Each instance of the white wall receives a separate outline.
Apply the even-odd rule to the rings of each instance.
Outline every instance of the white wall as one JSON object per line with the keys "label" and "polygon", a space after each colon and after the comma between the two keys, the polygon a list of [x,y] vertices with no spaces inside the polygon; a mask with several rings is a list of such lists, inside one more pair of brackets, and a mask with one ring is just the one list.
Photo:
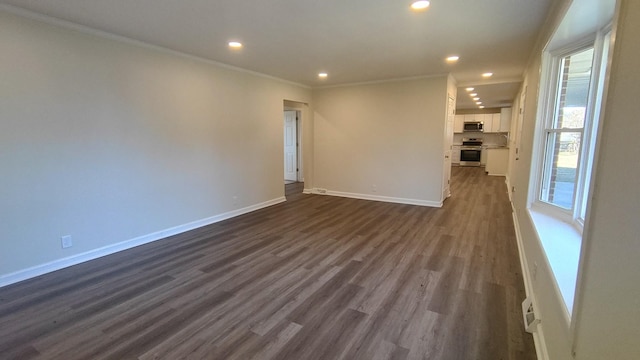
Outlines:
{"label": "white wall", "polygon": [[444,126],[446,117],[447,76],[438,77],[318,89],[313,90],[315,135],[314,174],[314,186],[335,192],[351,194],[360,197],[387,197],[395,200],[426,205],[437,205],[441,203],[442,183]]}
{"label": "white wall", "polygon": [[640,150],[636,140],[640,131],[639,110],[637,96],[640,92],[640,76],[638,72],[638,59],[640,55],[640,3],[636,0],[620,0],[620,16],[616,34],[615,47],[603,125],[600,141],[600,151],[588,225],[589,232],[584,239],[585,248],[582,278],[578,285],[580,299],[577,310],[576,333],[576,357],[581,360],[616,359],[640,359],[640,259],[640,224],[638,217],[640,213]]}
{"label": "white wall", "polygon": [[[309,89],[170,52],[47,24],[0,11],[0,170],[0,283],[10,281],[12,276],[29,268],[71,257],[149,234],[266,202],[281,200],[283,196],[283,99],[310,103],[311,93]],[[62,250],[59,242],[62,235],[73,235],[74,247]]]}
{"label": "white wall", "polygon": [[524,253],[528,267],[529,277],[531,281],[529,288],[535,298],[538,315],[543,321],[539,328],[539,332],[551,359],[571,359],[571,336],[569,326],[569,315],[560,294],[554,277],[535,229],[527,212],[527,196],[529,189],[529,177],[532,160],[533,138],[535,127],[537,102],[537,94],[539,82],[539,69],[541,65],[540,59],[536,58],[527,70],[525,82],[527,86],[524,117],[522,127],[522,133],[518,156],[519,160],[514,162],[514,175],[509,177],[511,186],[515,187],[512,197],[513,205],[518,222]]}
{"label": "white wall", "polygon": [[[637,39],[640,34],[640,3],[634,0],[620,0],[622,17],[617,28],[612,70],[599,148],[600,152],[591,200],[591,209],[583,242],[582,265],[572,324],[559,294],[541,246],[531,222],[526,213],[533,145],[542,49],[572,0],[556,2],[525,74],[527,87],[522,137],[519,156],[520,160],[514,162],[510,179],[517,190],[513,194],[513,204],[518,220],[531,291],[537,300],[537,308],[542,321],[539,332],[546,347],[549,359],[574,359],[572,354],[575,349],[575,359],[593,360],[600,359],[640,359],[640,342],[638,342],[640,314],[640,287],[638,280],[640,265],[636,255],[640,253],[640,226],[636,215],[640,212],[640,197],[637,189],[640,176],[640,152],[634,140],[640,129],[637,119],[638,107],[635,98],[640,91],[636,60],[640,54]],[[537,273],[534,278],[534,264],[538,264]]]}
{"label": "white wall", "polygon": [[[569,325],[569,316],[556,284],[554,277],[535,229],[527,213],[527,196],[530,186],[529,182],[532,159],[533,139],[536,126],[538,93],[542,51],[547,42],[560,22],[571,0],[564,0],[554,3],[532,56],[525,72],[525,77],[521,91],[526,88],[524,110],[518,157],[510,171],[509,180],[515,190],[512,194],[512,201],[522,241],[522,249],[527,267],[525,275],[530,280],[528,287],[531,294],[535,299],[537,314],[542,320],[537,333],[540,344],[548,353],[548,359],[566,360],[571,359],[571,335]],[[535,276],[533,276],[536,265]]]}

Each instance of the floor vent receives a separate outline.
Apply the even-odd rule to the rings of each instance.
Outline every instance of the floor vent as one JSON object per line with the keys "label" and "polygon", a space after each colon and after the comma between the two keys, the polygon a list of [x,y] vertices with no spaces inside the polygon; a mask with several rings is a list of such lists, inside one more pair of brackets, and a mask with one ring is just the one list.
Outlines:
{"label": "floor vent", "polygon": [[537,316],[534,310],[533,304],[531,298],[526,298],[522,303],[522,308],[523,316],[525,331],[529,333],[532,333],[536,331],[537,326],[540,322],[540,320]]}

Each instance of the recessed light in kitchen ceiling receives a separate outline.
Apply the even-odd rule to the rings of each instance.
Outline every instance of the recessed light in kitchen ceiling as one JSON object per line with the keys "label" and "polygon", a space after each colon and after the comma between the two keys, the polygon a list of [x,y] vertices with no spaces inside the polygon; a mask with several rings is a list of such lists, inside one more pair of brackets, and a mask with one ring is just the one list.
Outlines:
{"label": "recessed light in kitchen ceiling", "polygon": [[237,41],[230,41],[228,44],[229,47],[235,49],[237,49],[242,48],[243,44]]}
{"label": "recessed light in kitchen ceiling", "polygon": [[486,107],[482,105],[478,107],[481,109],[484,109]]}
{"label": "recessed light in kitchen ceiling", "polygon": [[476,102],[477,105],[481,105],[483,103],[479,101]]}
{"label": "recessed light in kitchen ceiling", "polygon": [[474,97],[478,95],[477,93],[470,93],[469,95],[472,97]]}
{"label": "recessed light in kitchen ceiling", "polygon": [[428,1],[416,1],[411,4],[411,9],[412,9],[416,11],[422,11],[428,8],[430,4],[430,2]]}
{"label": "recessed light in kitchen ceiling", "polygon": [[478,97],[474,97],[473,100],[476,101],[480,100],[480,98]]}
{"label": "recessed light in kitchen ceiling", "polygon": [[459,60],[459,56],[455,55],[453,55],[446,58],[447,63],[448,62],[451,63],[455,62]]}
{"label": "recessed light in kitchen ceiling", "polygon": [[466,90],[467,91],[469,92],[474,90],[474,88],[472,87],[467,87]]}
{"label": "recessed light in kitchen ceiling", "polygon": [[482,76],[486,78],[490,77],[494,74],[490,72],[485,72],[487,73],[483,73]]}
{"label": "recessed light in kitchen ceiling", "polygon": [[325,72],[320,72],[318,75],[318,77],[323,79],[328,77],[328,74]]}

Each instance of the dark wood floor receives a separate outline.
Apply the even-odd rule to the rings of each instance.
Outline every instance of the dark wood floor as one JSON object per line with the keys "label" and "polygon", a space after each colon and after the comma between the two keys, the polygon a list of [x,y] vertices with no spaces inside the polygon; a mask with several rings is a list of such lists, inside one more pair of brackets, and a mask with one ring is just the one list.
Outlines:
{"label": "dark wood floor", "polygon": [[535,359],[532,338],[522,330],[520,307],[524,294],[504,178],[486,176],[480,168],[453,168],[452,196],[441,209],[314,195],[296,194],[288,202],[0,289],[0,358],[5,359],[324,359]]}
{"label": "dark wood floor", "polygon": [[288,201],[294,200],[298,199],[303,192],[304,188],[304,183],[302,182],[294,182],[285,185],[285,195]]}

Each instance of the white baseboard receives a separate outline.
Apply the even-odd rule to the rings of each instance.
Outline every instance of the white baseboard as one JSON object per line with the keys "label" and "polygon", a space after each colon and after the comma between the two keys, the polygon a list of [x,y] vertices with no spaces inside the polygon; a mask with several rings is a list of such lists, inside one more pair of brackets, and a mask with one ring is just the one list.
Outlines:
{"label": "white baseboard", "polygon": [[[536,305],[536,297],[533,291],[533,283],[532,278],[524,252],[523,243],[517,215],[512,203],[512,214],[516,237],[521,267],[525,288],[526,295],[532,299],[534,311],[538,311]],[[536,326],[536,330],[533,334],[534,343],[538,360],[549,360],[549,357],[545,341],[542,323],[540,323]]]}
{"label": "white baseboard", "polygon": [[23,270],[0,276],[0,287],[12,284],[51,272],[92,260],[118,252],[165,238],[241,215],[281,203],[286,201],[286,197],[281,197],[264,202],[206,218],[152,233],[121,242],[50,262],[34,266]]}
{"label": "white baseboard", "polygon": [[312,194],[325,195],[358,199],[376,201],[396,203],[413,205],[433,207],[443,207],[443,201],[431,201],[414,199],[404,198],[391,197],[375,195],[355,193],[344,192],[334,191],[329,190],[320,188],[313,188],[311,191]]}

